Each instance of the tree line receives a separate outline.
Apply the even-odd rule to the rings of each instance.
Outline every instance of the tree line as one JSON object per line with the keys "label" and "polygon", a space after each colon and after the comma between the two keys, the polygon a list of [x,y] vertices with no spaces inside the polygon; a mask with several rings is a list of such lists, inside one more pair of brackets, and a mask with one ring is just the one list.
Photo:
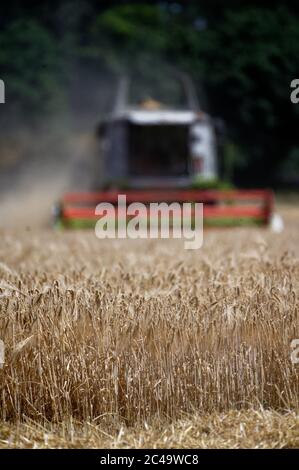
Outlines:
{"label": "tree line", "polygon": [[299,106],[290,101],[290,85],[292,80],[299,77],[299,7],[292,2],[257,2],[215,1],[113,1],[56,0],[49,2],[24,2],[12,0],[1,6],[0,29],[0,77],[6,85],[5,115],[1,107],[1,129],[24,120],[28,123],[58,113],[83,114],[92,116],[90,124],[108,111],[114,96],[114,81],[118,74],[128,71],[137,76],[151,77],[155,80],[166,84],[165,88],[171,96],[171,84],[165,77],[166,66],[175,67],[190,74],[195,81],[203,107],[213,115],[224,119],[226,130],[224,154],[227,162],[227,177],[242,185],[273,184],[278,181],[299,178],[299,145],[297,134],[299,119]]}

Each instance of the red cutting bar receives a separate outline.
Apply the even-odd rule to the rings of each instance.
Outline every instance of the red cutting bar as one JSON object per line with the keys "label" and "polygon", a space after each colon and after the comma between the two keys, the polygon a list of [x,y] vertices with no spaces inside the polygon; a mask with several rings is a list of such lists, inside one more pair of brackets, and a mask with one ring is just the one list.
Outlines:
{"label": "red cutting bar", "polygon": [[[204,217],[211,217],[215,218],[228,217],[238,218],[243,217],[248,217],[261,218],[265,219],[267,215],[264,208],[257,207],[251,206],[236,207],[226,206],[219,207],[215,206],[204,206],[203,211]],[[85,207],[81,207],[77,208],[63,208],[63,217],[66,219],[100,219],[100,216],[95,214],[95,208]],[[120,209],[115,208],[115,211],[111,212],[111,217],[116,216],[120,213],[120,216],[126,216],[126,208]],[[173,211],[173,216],[181,216],[181,211]],[[194,209],[192,209],[190,214],[194,215],[195,213]],[[151,211],[147,210],[147,215],[149,215]]]}
{"label": "red cutting bar", "polygon": [[64,196],[63,201],[65,204],[80,203],[98,203],[102,201],[114,203],[118,203],[118,195],[126,195],[127,203],[136,202],[170,202],[177,201],[181,202],[194,201],[202,202],[236,200],[264,201],[272,199],[272,192],[267,190],[256,190],[226,191],[204,190],[206,191],[192,190],[173,190],[165,191],[158,190],[120,191],[109,191],[90,193],[69,193]]}

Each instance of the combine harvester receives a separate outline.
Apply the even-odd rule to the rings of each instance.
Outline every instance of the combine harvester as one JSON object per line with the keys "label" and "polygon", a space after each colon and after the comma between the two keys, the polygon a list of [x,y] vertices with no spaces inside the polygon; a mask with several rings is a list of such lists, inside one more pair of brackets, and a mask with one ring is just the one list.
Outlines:
{"label": "combine harvester", "polygon": [[178,74],[178,80],[184,93],[186,103],[184,108],[165,107],[159,102],[148,98],[135,105],[129,105],[129,80],[125,77],[120,80],[114,110],[106,121],[101,123],[98,130],[101,146],[99,154],[99,180],[101,184],[95,184],[95,191],[87,192],[76,192],[65,194],[56,211],[56,225],[67,228],[77,228],[94,227],[99,217],[95,212],[95,207],[102,202],[108,202],[116,206],[119,194],[126,195],[126,203],[139,202],[149,204],[153,202],[199,202],[204,203],[204,226],[268,225],[272,219],[273,209],[273,195],[271,190],[204,190],[195,188],[195,181],[208,182],[218,179],[216,122],[209,116],[201,111],[193,85],[188,76]]}

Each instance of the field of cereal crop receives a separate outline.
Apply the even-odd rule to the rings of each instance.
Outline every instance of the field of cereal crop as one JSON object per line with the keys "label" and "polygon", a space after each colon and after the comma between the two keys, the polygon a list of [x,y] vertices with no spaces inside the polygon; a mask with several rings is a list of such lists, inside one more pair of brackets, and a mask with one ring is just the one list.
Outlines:
{"label": "field of cereal crop", "polygon": [[299,337],[299,208],[280,208],[287,226],[283,234],[275,234],[266,229],[229,229],[204,232],[204,246],[199,250],[186,251],[181,240],[98,240],[92,232],[55,232],[48,230],[1,230],[0,261],[0,329],[5,348],[5,361],[0,371],[0,445],[4,447],[65,447],[299,447],[299,365],[291,362],[291,341]]}

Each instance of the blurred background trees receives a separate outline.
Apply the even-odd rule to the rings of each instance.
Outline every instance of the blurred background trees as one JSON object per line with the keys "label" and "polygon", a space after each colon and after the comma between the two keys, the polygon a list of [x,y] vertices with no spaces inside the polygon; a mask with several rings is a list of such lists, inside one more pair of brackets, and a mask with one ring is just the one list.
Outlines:
{"label": "blurred background trees", "polygon": [[299,76],[299,7],[290,2],[238,2],[231,0],[224,2],[214,0],[204,1],[96,1],[72,0],[35,3],[12,0],[1,7],[0,30],[0,77],[6,82],[6,105],[1,108],[0,122],[2,130],[18,125],[30,125],[60,113],[67,115],[75,124],[91,129],[109,109],[113,100],[115,80],[119,73],[129,71],[137,77],[148,79],[163,85],[166,100],[176,93],[169,73],[170,67],[175,67],[190,74],[195,81],[203,108],[215,116],[220,117],[226,122],[227,134],[226,157],[229,163],[228,173],[235,183],[245,185],[270,185],[292,179],[296,185],[299,180],[299,142],[297,136],[299,120],[299,107],[290,102],[290,81]]}

